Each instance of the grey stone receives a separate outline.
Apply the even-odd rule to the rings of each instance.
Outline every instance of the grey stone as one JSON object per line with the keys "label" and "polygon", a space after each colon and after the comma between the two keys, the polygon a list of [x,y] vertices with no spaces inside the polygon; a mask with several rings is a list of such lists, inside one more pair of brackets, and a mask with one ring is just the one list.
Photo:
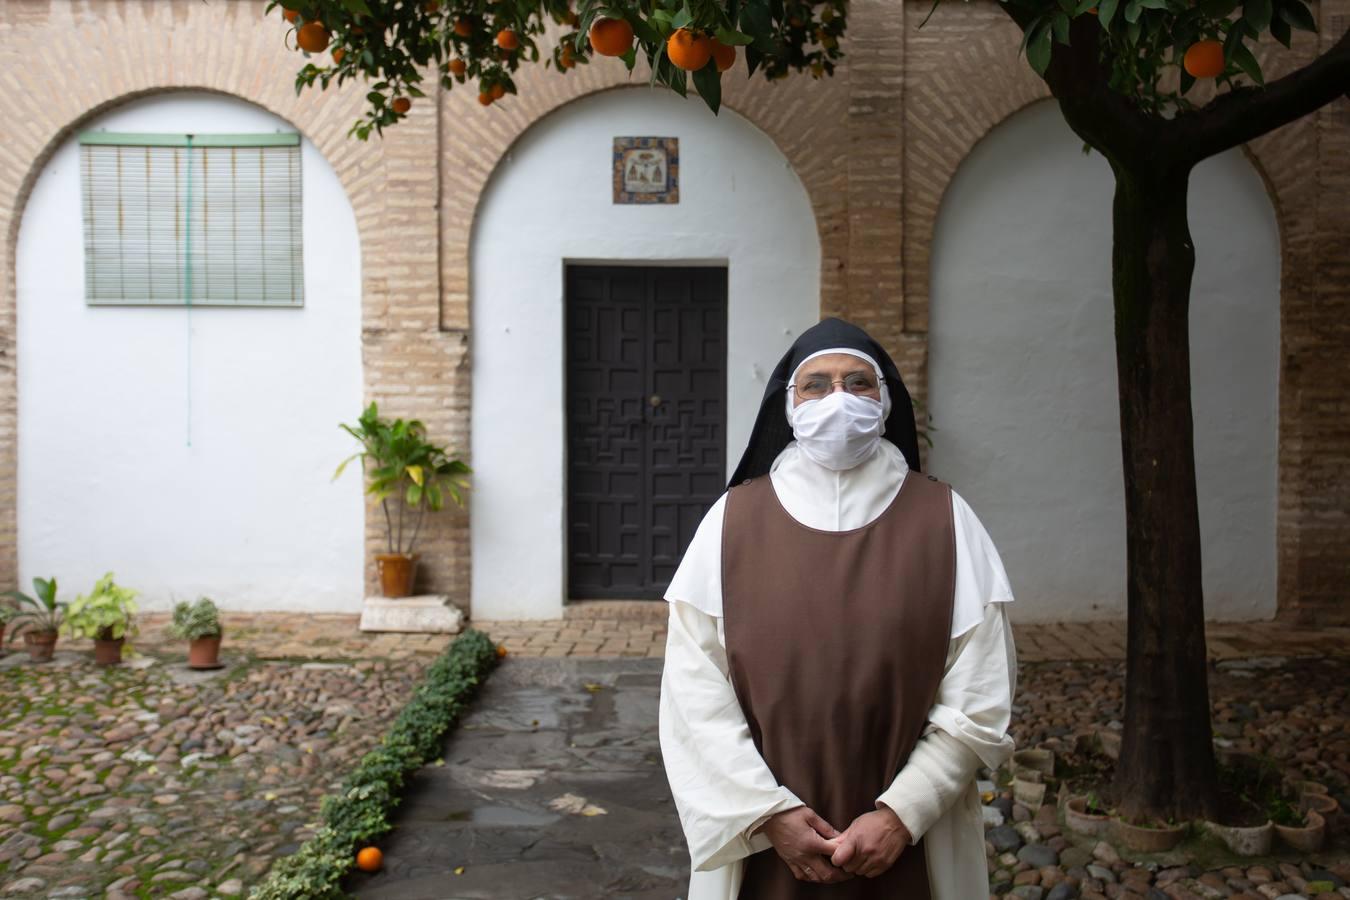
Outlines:
{"label": "grey stone", "polygon": [[1066,881],[1062,881],[1051,888],[1045,900],[1075,900],[1079,895],[1077,887]]}
{"label": "grey stone", "polygon": [[1028,844],[1016,852],[1019,860],[1035,868],[1039,868],[1047,866],[1056,866],[1059,861],[1059,854],[1054,850],[1043,844]]}
{"label": "grey stone", "polygon": [[1002,853],[1016,850],[1023,845],[1023,838],[1012,826],[1003,825],[989,830],[986,834],[986,838],[998,853]]}

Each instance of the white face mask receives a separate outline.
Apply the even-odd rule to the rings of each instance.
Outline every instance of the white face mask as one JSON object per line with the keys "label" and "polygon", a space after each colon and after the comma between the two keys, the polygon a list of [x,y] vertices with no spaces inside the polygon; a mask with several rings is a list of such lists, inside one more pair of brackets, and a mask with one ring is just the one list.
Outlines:
{"label": "white face mask", "polygon": [[879,400],[835,390],[822,399],[805,401],[793,408],[791,418],[794,435],[800,449],[808,458],[825,467],[836,471],[852,468],[865,460],[873,453],[884,430],[883,405]]}

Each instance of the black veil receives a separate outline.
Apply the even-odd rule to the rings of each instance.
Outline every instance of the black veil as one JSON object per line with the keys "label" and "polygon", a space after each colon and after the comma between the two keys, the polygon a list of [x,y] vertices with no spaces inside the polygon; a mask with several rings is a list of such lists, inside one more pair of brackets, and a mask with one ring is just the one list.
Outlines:
{"label": "black veil", "polygon": [[794,439],[791,425],[786,414],[786,393],[788,380],[800,362],[813,353],[833,348],[853,349],[866,353],[876,361],[887,383],[891,404],[882,439],[891,441],[901,450],[909,467],[916,472],[920,471],[917,434],[911,398],[894,363],[883,347],[860,328],[846,321],[831,317],[823,320],[805,331],[796,339],[771,373],[747,447],[729,482],[729,486],[767,473],[779,453]]}

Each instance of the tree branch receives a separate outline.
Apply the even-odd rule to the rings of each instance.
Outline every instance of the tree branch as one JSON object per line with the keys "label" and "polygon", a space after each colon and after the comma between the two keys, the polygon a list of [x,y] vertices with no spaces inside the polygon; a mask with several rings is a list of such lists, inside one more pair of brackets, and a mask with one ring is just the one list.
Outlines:
{"label": "tree branch", "polygon": [[[1070,46],[1054,43],[1049,66],[1044,78],[1072,130],[1111,161],[1135,168],[1142,166],[1156,153],[1158,121],[1142,111],[1127,98],[1109,87],[1109,70],[1101,60],[1100,45],[1101,27],[1096,18],[1084,15],[1075,18],[1070,25]],[[1000,0],[999,7],[1025,32],[1036,17],[1036,12],[1004,0]]]}
{"label": "tree branch", "polygon": [[1191,164],[1245,143],[1301,118],[1342,96],[1350,97],[1350,29],[1332,48],[1306,66],[1265,86],[1238,88],[1218,97],[1199,110],[1178,115],[1169,127],[1174,144]]}

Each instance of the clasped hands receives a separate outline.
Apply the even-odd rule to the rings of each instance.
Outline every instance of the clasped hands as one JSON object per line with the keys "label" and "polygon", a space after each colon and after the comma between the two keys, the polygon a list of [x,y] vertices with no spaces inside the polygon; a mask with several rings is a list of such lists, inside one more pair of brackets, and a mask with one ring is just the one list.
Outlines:
{"label": "clasped hands", "polygon": [[911,841],[911,834],[896,814],[887,807],[858,816],[842,834],[808,807],[802,806],[774,815],[761,828],[797,880],[826,884],[846,881],[857,875],[874,878],[888,871]]}

